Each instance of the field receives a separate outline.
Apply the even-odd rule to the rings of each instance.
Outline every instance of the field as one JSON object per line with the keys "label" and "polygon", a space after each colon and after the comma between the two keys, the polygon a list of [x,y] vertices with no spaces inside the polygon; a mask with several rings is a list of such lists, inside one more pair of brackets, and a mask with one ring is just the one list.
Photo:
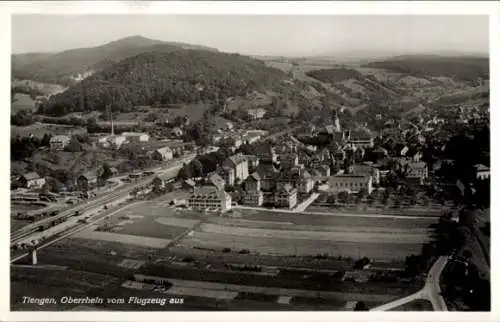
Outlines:
{"label": "field", "polygon": [[[199,220],[193,220],[182,218],[171,208],[167,205],[171,199],[167,198],[162,201],[158,200],[154,202],[144,202],[129,206],[119,211],[115,216],[111,217],[100,224],[99,227],[92,227],[79,233],[75,237],[77,238],[119,242],[125,244],[129,244],[157,248],[164,248],[174,239],[187,231],[197,224]],[[178,193],[173,193],[170,197],[183,195]]]}
{"label": "field", "polygon": [[41,138],[46,134],[53,135],[59,135],[68,134],[69,129],[74,134],[82,133],[86,133],[86,129],[81,127],[77,127],[68,125],[58,125],[50,124],[36,123],[29,126],[22,127],[16,126],[11,125],[11,137],[14,137],[18,135],[22,137],[32,135]]}
{"label": "field", "polygon": [[410,219],[377,218],[280,213],[237,210],[241,213],[241,218],[225,218],[209,217],[193,232],[182,239],[180,245],[189,248],[211,249],[219,251],[225,248],[229,248],[234,252],[245,250],[262,254],[268,254],[284,256],[314,256],[318,254],[327,254],[334,257],[349,257],[355,259],[365,256],[378,261],[386,261],[403,260],[407,255],[420,253],[422,245],[431,241],[431,232],[428,226],[436,220],[427,218]]}
{"label": "field", "polygon": [[11,114],[15,114],[17,112],[22,109],[26,109],[33,110],[35,107],[35,101],[31,99],[31,98],[28,94],[16,93],[14,95],[14,101],[11,105]]}

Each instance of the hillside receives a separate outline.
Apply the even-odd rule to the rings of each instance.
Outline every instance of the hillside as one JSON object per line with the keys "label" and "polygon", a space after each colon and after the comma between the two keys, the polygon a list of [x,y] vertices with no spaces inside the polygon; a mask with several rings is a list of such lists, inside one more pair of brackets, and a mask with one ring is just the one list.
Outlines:
{"label": "hillside", "polygon": [[70,87],[65,92],[52,96],[50,100],[39,109],[41,113],[53,115],[63,115],[74,112],[104,111],[107,104],[113,104],[115,109],[123,112],[132,110],[133,106],[144,106],[162,104],[186,104],[202,102],[214,102],[223,99],[247,94],[253,91],[264,91],[280,85],[286,77],[285,73],[277,69],[267,67],[264,62],[236,54],[228,54],[216,52],[192,50],[180,50],[169,52],[164,52],[160,50],[128,58],[92,75],[80,82]]}
{"label": "hillside", "polygon": [[30,79],[42,82],[53,83],[64,85],[68,85],[74,83],[74,77],[89,72],[91,73],[98,71],[124,59],[144,53],[155,51],[168,52],[179,50],[189,50],[193,49],[197,50],[218,51],[212,48],[194,45],[172,42],[166,42],[154,40],[139,36],[133,36],[114,41],[101,46],[86,48],[73,49],[51,54],[49,53],[33,53],[12,55],[12,74],[14,78],[23,79]]}
{"label": "hillside", "polygon": [[474,82],[478,79],[489,79],[489,59],[484,57],[446,57],[427,55],[420,56],[416,55],[414,56],[400,56],[382,61],[372,62],[364,65],[363,67],[370,68],[379,68],[388,70],[394,72],[401,73],[418,77],[448,77],[458,81]]}

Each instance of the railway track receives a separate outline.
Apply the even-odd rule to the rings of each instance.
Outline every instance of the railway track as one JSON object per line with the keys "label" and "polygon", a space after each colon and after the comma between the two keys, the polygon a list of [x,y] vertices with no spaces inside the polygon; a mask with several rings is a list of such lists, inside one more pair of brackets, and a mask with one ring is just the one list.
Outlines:
{"label": "railway track", "polygon": [[[11,233],[11,245],[19,242],[35,232],[39,231],[40,227],[50,227],[51,224],[56,221],[65,220],[72,216],[77,212],[81,214],[91,210],[101,207],[125,197],[128,194],[139,187],[147,185],[151,181],[151,177],[148,177],[131,184],[125,185],[106,195],[68,209],[55,216],[47,218],[41,220],[23,227],[16,231]],[[182,167],[182,162],[179,163],[165,170],[165,172],[157,176],[163,179],[169,179],[173,178],[177,175],[177,171]]]}

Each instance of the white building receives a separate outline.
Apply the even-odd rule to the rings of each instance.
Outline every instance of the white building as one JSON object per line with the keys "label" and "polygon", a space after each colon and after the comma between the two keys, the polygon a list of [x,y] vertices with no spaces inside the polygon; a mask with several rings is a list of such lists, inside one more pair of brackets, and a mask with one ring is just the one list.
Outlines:
{"label": "white building", "polygon": [[152,153],[152,157],[159,160],[164,161],[172,160],[173,158],[173,151],[168,147],[165,147],[157,149]]}
{"label": "white building", "polygon": [[35,189],[43,187],[45,183],[45,178],[41,177],[38,173],[34,172],[30,172],[23,175],[21,176],[19,180],[23,187],[29,189]]}
{"label": "white building", "polygon": [[120,135],[109,135],[111,136],[107,136],[99,138],[98,142],[102,147],[107,148],[113,148],[118,149],[125,143],[127,139],[124,136]]}
{"label": "white building", "polygon": [[484,165],[480,164],[476,165],[475,164],[476,172],[476,178],[480,180],[484,180],[490,178],[490,169]]}
{"label": "white building", "polygon": [[222,189],[218,189],[214,186],[204,186],[199,188],[195,188],[192,196],[188,200],[188,206],[197,211],[209,211],[209,210],[225,212],[231,209],[231,196]]}
{"label": "white building", "polygon": [[69,136],[65,135],[57,135],[50,138],[50,149],[53,150],[62,150],[69,144],[71,139]]}
{"label": "white building", "polygon": [[149,141],[149,136],[147,133],[129,132],[125,132],[121,134],[126,138],[127,141],[135,143],[138,142],[145,142]]}
{"label": "white building", "polygon": [[371,194],[373,190],[372,181],[372,177],[365,175],[345,174],[341,174],[331,177],[328,181],[328,183],[331,191],[336,192],[340,192],[345,191],[349,193],[356,193],[362,190],[362,189],[366,189],[367,193]]}

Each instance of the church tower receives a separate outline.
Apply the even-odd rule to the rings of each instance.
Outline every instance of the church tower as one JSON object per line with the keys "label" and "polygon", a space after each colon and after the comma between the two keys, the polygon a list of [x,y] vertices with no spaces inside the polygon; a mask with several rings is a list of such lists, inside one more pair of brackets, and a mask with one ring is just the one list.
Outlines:
{"label": "church tower", "polygon": [[334,110],[332,118],[335,132],[341,132],[340,121],[339,117],[338,116],[338,112]]}

